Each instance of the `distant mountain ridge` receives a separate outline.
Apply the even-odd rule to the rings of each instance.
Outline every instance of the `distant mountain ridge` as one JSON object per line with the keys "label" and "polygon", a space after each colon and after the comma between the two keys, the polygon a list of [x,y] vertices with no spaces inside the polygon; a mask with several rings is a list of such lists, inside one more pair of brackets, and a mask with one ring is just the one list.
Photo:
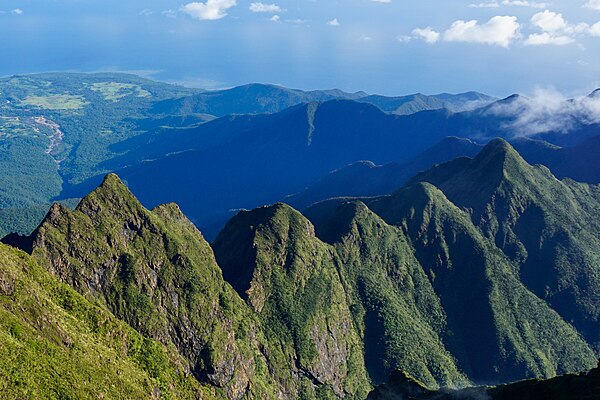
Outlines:
{"label": "distant mountain ridge", "polygon": [[491,104],[499,99],[476,92],[468,92],[460,94],[451,94],[445,93],[437,95],[424,95],[420,93],[406,96],[394,97],[372,95],[359,98],[356,101],[372,104],[377,106],[384,111],[399,115],[408,115],[423,111],[434,110],[447,109],[453,112],[459,112],[470,111]]}
{"label": "distant mountain ridge", "polygon": [[160,114],[172,114],[179,115],[203,113],[220,117],[233,114],[251,114],[274,113],[282,111],[287,108],[304,103],[327,101],[337,99],[355,100],[368,95],[364,92],[348,93],[336,89],[332,90],[324,90],[306,91],[286,88],[281,86],[265,84],[249,84],[228,89],[208,91],[181,98],[167,100],[156,103],[153,107],[153,112]]}
{"label": "distant mountain ridge", "polygon": [[[193,220],[212,238],[235,210],[271,203],[301,192],[330,173],[362,160],[368,160],[377,165],[392,163],[405,164],[447,136],[463,137],[483,144],[495,137],[512,139],[520,134],[516,127],[525,99],[516,95],[471,111],[474,104],[485,104],[493,98],[474,92],[455,95],[448,94],[389,97],[329,90],[308,92],[267,85],[253,84],[227,90],[212,92],[180,87],[124,74],[68,74],[55,73],[0,78],[0,150],[5,156],[0,159],[0,170],[7,183],[0,191],[0,231],[10,230],[11,221],[18,221],[18,231],[32,230],[40,215],[39,210],[51,201],[83,196],[99,184],[107,172],[118,172],[125,180],[150,182],[149,171],[156,169],[158,178],[179,183],[168,199],[161,193],[153,193],[149,185],[138,191],[140,198],[149,206],[177,200]],[[599,134],[598,125],[575,119],[568,135],[561,130],[532,136],[562,147],[572,147]],[[578,174],[586,166],[557,158],[565,166],[553,171],[558,175],[593,182],[594,173]],[[63,135],[50,153],[46,153],[53,139],[46,125],[39,127],[36,118],[55,124]],[[215,107],[216,113],[251,111],[251,115],[228,115],[218,118],[196,108]],[[281,174],[265,165],[270,158],[281,165]],[[172,115],[154,108],[175,104]],[[236,168],[244,169],[249,179],[237,179]],[[253,158],[244,152],[245,147],[262,155]],[[382,108],[358,102],[370,98]],[[231,154],[229,158],[219,159],[216,154]],[[290,105],[296,104],[279,112],[265,114]],[[286,155],[290,162],[287,166],[280,154]],[[260,190],[251,188],[250,181],[260,186]],[[554,156],[539,160],[548,164]],[[380,175],[384,170],[375,168],[372,172]],[[233,155],[241,159],[238,167]]]}
{"label": "distant mountain ridge", "polygon": [[181,115],[203,113],[219,117],[234,114],[250,114],[275,113],[303,103],[322,102],[333,100],[352,100],[375,105],[383,111],[399,115],[406,115],[428,110],[436,110],[446,108],[455,112],[471,110],[495,102],[496,98],[475,92],[470,92],[459,94],[449,94],[429,95],[418,94],[395,97],[376,95],[369,95],[364,92],[348,93],[337,89],[305,91],[296,89],[291,89],[276,85],[255,83],[222,90],[205,91],[181,98],[165,100],[157,103],[152,110],[156,113]]}
{"label": "distant mountain ridge", "polygon": [[[220,218],[222,223],[231,216],[230,210],[249,208],[279,200],[290,194],[300,191],[329,172],[359,160],[370,160],[376,163],[406,162],[446,136],[443,130],[431,129],[415,134],[422,126],[431,126],[432,121],[447,118],[448,112],[433,111],[404,116],[389,115],[374,106],[346,100],[335,100],[323,103],[310,103],[296,106],[275,114],[248,115],[223,117],[188,129],[159,129],[128,140],[118,145],[125,154],[104,164],[105,169],[114,171],[130,184],[145,205],[152,206],[171,201],[177,201],[184,211],[211,237],[215,234],[207,229]],[[66,188],[61,197],[80,197],[100,182],[101,177],[97,177],[74,191]]]}

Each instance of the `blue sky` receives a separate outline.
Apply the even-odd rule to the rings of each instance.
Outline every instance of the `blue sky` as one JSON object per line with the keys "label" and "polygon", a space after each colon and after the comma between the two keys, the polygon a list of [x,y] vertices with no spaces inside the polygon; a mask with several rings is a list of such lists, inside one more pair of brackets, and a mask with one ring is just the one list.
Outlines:
{"label": "blue sky", "polygon": [[528,93],[539,87],[552,87],[568,94],[579,94],[600,86],[600,0],[521,1],[499,0],[450,1],[366,0],[268,0],[263,2],[239,0],[171,1],[102,0],[0,0],[0,75],[46,71],[135,71],[153,78],[208,88],[226,87],[251,82],[265,82],[306,89],[333,88],[391,95],[417,92],[430,93],[476,90],[501,96],[517,92]]}

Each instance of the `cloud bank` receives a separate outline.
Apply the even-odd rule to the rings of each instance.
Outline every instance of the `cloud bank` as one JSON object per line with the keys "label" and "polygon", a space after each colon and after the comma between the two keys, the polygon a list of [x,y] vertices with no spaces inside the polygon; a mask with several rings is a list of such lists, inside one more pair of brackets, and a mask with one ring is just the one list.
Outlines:
{"label": "cloud bank", "polygon": [[[579,38],[590,37],[600,37],[600,21],[592,25],[583,22],[574,24],[567,21],[562,14],[547,9],[533,15],[528,23],[521,24],[515,16],[495,16],[485,23],[481,23],[477,20],[456,20],[449,28],[442,32],[430,27],[414,29],[410,36],[398,36],[398,40],[405,43],[415,39],[431,44],[441,41],[450,42],[463,42],[485,44],[508,48],[514,43],[530,46],[562,46],[576,43]],[[526,1],[510,1],[504,0],[502,4],[537,8],[546,3],[534,3]],[[494,8],[499,7],[499,2],[471,4],[471,7],[480,8]],[[593,0],[585,7],[595,7],[597,1],[600,10],[600,0]],[[525,29],[529,31],[528,35],[521,34]]]}
{"label": "cloud bank", "polygon": [[514,117],[513,121],[507,124],[506,128],[513,130],[515,136],[528,136],[548,132],[568,133],[580,124],[600,124],[600,94],[580,97],[573,99],[569,99],[553,88],[537,88],[531,97],[520,96],[511,101],[500,103],[495,103],[489,110],[490,114],[506,117]]}
{"label": "cloud bank", "polygon": [[495,16],[485,23],[480,23],[476,20],[472,20],[468,21],[460,20],[455,21],[445,32],[441,33],[436,31],[431,27],[414,29],[412,32],[412,38],[419,39],[431,44],[442,40],[448,42],[466,42],[493,45],[508,48],[515,39],[520,37],[519,31],[520,27],[516,17],[510,16]]}

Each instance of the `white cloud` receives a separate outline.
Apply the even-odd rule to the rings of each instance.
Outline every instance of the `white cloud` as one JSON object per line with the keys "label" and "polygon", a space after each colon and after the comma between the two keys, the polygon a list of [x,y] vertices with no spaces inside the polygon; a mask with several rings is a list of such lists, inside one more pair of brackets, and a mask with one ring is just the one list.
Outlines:
{"label": "white cloud", "polygon": [[584,8],[593,9],[591,10],[596,10],[600,11],[600,0],[589,0],[584,6]]}
{"label": "white cloud", "polygon": [[590,35],[598,37],[600,37],[600,22],[598,22],[590,27],[589,31]]}
{"label": "white cloud", "polygon": [[371,2],[384,3],[390,3],[393,1],[391,0],[370,0]]}
{"label": "white cloud", "polygon": [[503,47],[509,47],[511,43],[519,37],[520,24],[515,16],[495,16],[484,24],[479,24],[477,20],[465,21],[459,20],[454,22],[449,29],[444,32],[443,37],[444,41],[457,42],[469,42],[495,45]]}
{"label": "white cloud", "polygon": [[278,15],[273,15],[270,19],[270,21],[276,22],[280,22],[280,16]]}
{"label": "white cloud", "polygon": [[190,15],[192,18],[200,20],[218,20],[227,16],[227,10],[237,5],[236,0],[208,0],[204,3],[200,2],[195,2],[189,3],[181,7],[182,11]]}
{"label": "white cloud", "polygon": [[432,44],[438,42],[438,41],[440,37],[440,33],[435,31],[431,27],[428,27],[424,28],[418,28],[413,30],[412,33],[413,37],[424,40],[427,43]]}
{"label": "white cloud", "polygon": [[581,35],[587,34],[594,35],[594,28],[585,23],[573,24],[568,23],[564,18],[562,14],[553,12],[548,10],[535,14],[531,19],[531,24],[542,32],[532,34],[524,41],[525,45],[565,45],[576,42],[576,38]]}
{"label": "white cloud", "polygon": [[11,13],[17,15],[21,15],[25,12],[23,10],[19,8],[14,8],[16,9],[11,10]]}
{"label": "white cloud", "polygon": [[507,124],[507,127],[513,130],[516,136],[527,136],[552,131],[556,132],[567,133],[579,122],[587,124],[600,123],[600,97],[587,96],[569,100],[559,92],[552,88],[538,88],[531,97],[520,97],[509,103],[497,103],[490,109],[490,113],[503,116],[514,117],[513,121]]}
{"label": "white cloud", "polygon": [[275,4],[268,4],[260,2],[255,2],[257,3],[251,3],[249,8],[251,12],[260,13],[278,13],[282,12],[282,8],[279,6]]}
{"label": "white cloud", "polygon": [[545,10],[545,11],[535,14],[531,19],[532,24],[537,27],[546,32],[554,32],[564,30],[567,26],[566,22],[561,14]]}
{"label": "white cloud", "polygon": [[340,24],[337,18],[335,18],[331,20],[326,23],[330,26],[337,27],[341,26],[340,25]]}
{"label": "white cloud", "polygon": [[397,35],[397,40],[402,43],[407,43],[411,42],[413,38],[412,36],[404,35],[399,35],[398,37]]}
{"label": "white cloud", "polygon": [[151,10],[147,8],[142,10],[139,13],[140,16],[151,16],[154,12]]}

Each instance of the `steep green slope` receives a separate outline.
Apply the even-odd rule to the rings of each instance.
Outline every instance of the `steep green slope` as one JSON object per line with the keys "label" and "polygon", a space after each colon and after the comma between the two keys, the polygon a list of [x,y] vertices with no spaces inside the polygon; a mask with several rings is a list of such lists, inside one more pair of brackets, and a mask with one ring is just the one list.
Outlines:
{"label": "steep green slope", "polygon": [[448,318],[448,346],[459,362],[459,366],[476,382],[512,381],[526,377],[551,377],[557,374],[590,368],[596,360],[593,352],[577,332],[543,301],[530,292],[520,281],[513,265],[491,241],[485,238],[471,222],[469,215],[452,204],[440,190],[429,184],[417,184],[403,189],[392,196],[370,201],[368,205],[389,223],[403,227],[410,238],[417,258],[432,282]]}
{"label": "steep green slope", "polygon": [[214,244],[215,253],[226,277],[263,320],[267,337],[272,344],[273,354],[282,369],[273,373],[301,376],[302,393],[311,386],[312,381],[322,387],[317,394],[322,395],[329,390],[339,396],[365,398],[370,384],[365,369],[363,355],[363,346],[355,325],[346,294],[337,269],[338,262],[333,249],[316,239],[312,225],[306,218],[288,206],[278,204],[272,207],[239,213],[225,228]]}
{"label": "steep green slope", "polygon": [[244,392],[267,397],[269,380],[264,359],[258,349],[259,326],[241,299],[223,280],[210,248],[196,229],[181,213],[175,205],[160,206],[151,212],[143,208],[115,175],[108,175],[100,187],[84,198],[74,212],[55,204],[45,220],[30,238],[34,258],[63,281],[71,285],[91,300],[98,301],[141,333],[168,345],[174,345],[190,364],[191,371],[198,380],[221,388],[228,398],[239,398]]}
{"label": "steep green slope", "polygon": [[[363,206],[362,213],[349,223],[354,224],[354,230],[361,230],[362,236],[350,233],[338,249],[328,245],[316,238],[312,224],[297,212],[284,204],[241,213],[229,222],[214,244],[215,252],[225,276],[247,300],[265,321],[265,326],[288,325],[290,331],[299,355],[298,363],[319,380],[324,374],[322,356],[333,348],[340,352],[338,364],[329,374],[339,381],[339,375],[349,384],[361,383],[360,390],[365,388],[364,367],[375,382],[383,382],[390,370],[397,367],[405,368],[431,386],[464,384],[468,381],[458,370],[452,357],[445,349],[438,335],[444,324],[443,312],[426,277],[412,256],[412,251],[397,230],[387,225]],[[319,338],[328,336],[333,343],[324,345]],[[378,248],[382,235],[385,244]],[[335,221],[336,227],[344,221]]]}
{"label": "steep green slope", "polygon": [[0,390],[3,398],[84,398],[211,398],[211,390],[202,387],[188,373],[187,364],[172,347],[166,347],[153,340],[144,337],[111,314],[87,301],[72,288],[60,282],[39,266],[25,253],[0,244]]}
{"label": "steep green slope", "polygon": [[430,182],[440,188],[451,201],[458,206],[469,210],[471,221],[514,262],[516,270],[525,284],[539,297],[545,300],[567,320],[572,322],[598,352],[600,348],[600,303],[597,296],[600,291],[600,239],[597,234],[600,230],[600,186],[580,184],[569,180],[559,181],[544,167],[528,165],[509,144],[501,140],[492,141],[475,159],[461,159],[442,165],[416,177],[415,181]]}
{"label": "steep green slope", "polygon": [[448,351],[441,339],[446,328],[446,316],[439,299],[436,295],[430,282],[415,257],[409,241],[401,230],[389,225],[360,202],[350,202],[339,207],[319,230],[319,236],[334,245],[340,260],[340,272],[351,300],[365,346],[366,365],[375,382],[381,382],[393,367],[409,371],[430,386],[442,385],[459,386],[466,384],[467,380],[456,365],[456,360]]}

